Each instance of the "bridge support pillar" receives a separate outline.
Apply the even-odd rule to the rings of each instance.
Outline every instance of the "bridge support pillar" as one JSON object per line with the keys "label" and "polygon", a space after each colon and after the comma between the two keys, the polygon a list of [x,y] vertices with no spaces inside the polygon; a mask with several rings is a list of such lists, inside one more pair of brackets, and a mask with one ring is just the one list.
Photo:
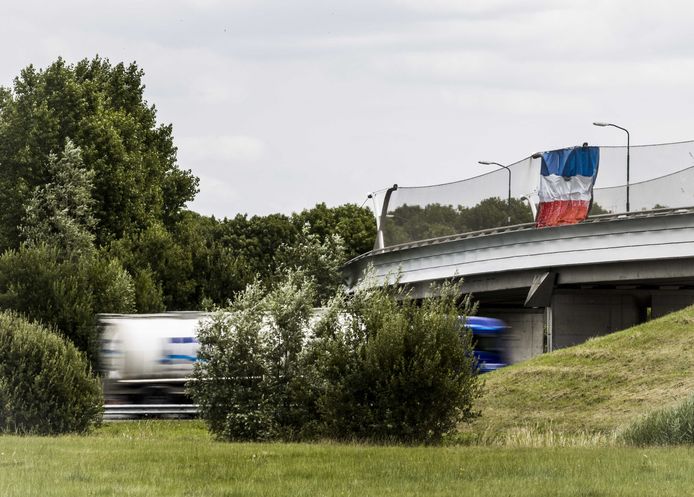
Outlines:
{"label": "bridge support pillar", "polygon": [[660,317],[688,306],[694,304],[694,291],[690,290],[681,290],[662,290],[653,294],[652,299],[652,312],[651,317],[656,318]]}
{"label": "bridge support pillar", "polygon": [[556,291],[553,296],[547,319],[551,330],[551,349],[557,349],[581,343],[592,337],[604,335],[630,327],[637,324],[643,320],[643,313],[637,296],[627,293],[575,290]]}
{"label": "bridge support pillar", "polygon": [[509,325],[509,329],[503,338],[503,346],[509,363],[514,363],[529,359],[543,353],[544,349],[545,315],[544,309],[482,307],[478,313],[480,315],[487,315],[502,319]]}
{"label": "bridge support pillar", "polygon": [[545,336],[544,352],[551,352],[554,350],[553,339],[553,332],[552,311],[552,307],[548,305],[545,309],[544,338]]}

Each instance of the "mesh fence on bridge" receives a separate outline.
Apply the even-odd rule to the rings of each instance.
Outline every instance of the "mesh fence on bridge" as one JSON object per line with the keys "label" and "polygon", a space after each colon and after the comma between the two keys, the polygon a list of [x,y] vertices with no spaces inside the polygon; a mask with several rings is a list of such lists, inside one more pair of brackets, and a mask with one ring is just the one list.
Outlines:
{"label": "mesh fence on bridge", "polygon": [[[531,205],[537,205],[541,160],[528,157],[508,166],[511,173],[511,205],[507,205],[509,186],[509,171],[500,168],[472,178],[444,184],[416,187],[399,187],[394,190],[383,190],[374,194],[380,242],[383,247],[431,238],[533,221],[534,216]],[[694,141],[630,147],[630,167],[629,198],[631,211],[668,207],[673,208],[694,206]],[[626,180],[627,147],[600,147],[599,169],[595,185],[592,215],[606,213],[626,212],[627,187]]]}

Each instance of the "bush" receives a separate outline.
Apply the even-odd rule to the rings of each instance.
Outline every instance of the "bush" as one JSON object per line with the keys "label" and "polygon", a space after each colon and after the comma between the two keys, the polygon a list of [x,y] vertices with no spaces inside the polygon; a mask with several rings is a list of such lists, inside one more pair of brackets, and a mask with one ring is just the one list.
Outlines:
{"label": "bush", "polygon": [[267,292],[258,281],[248,286],[228,308],[215,312],[210,320],[203,323],[198,331],[200,361],[196,365],[193,376],[195,380],[189,384],[188,388],[211,432],[218,438],[228,440],[261,440],[277,438],[292,439],[302,426],[300,404],[293,397],[293,392],[298,394],[302,391],[294,386],[301,372],[298,366],[315,292],[312,283],[306,280],[297,272],[291,272],[271,291]]}
{"label": "bush", "polygon": [[55,328],[88,356],[93,365],[97,363],[98,341],[95,314],[102,312],[128,312],[134,310],[134,293],[132,279],[116,260],[108,259],[96,252],[65,259],[58,248],[45,245],[28,246],[23,245],[17,250],[9,250],[0,255],[0,309],[16,311],[51,328]]}
{"label": "bush", "polygon": [[189,390],[213,434],[224,440],[311,439],[328,437],[333,439],[433,443],[456,428],[457,424],[474,416],[473,405],[480,393],[480,384],[476,373],[470,333],[461,330],[459,315],[470,311],[468,299],[459,305],[460,287],[449,283],[433,289],[440,295],[419,303],[406,294],[378,287],[362,290],[348,298],[341,290],[319,317],[311,319],[311,304],[316,296],[314,286],[302,271],[289,271],[271,291],[265,290],[259,282],[249,286],[228,309],[219,311],[199,329],[200,355]]}
{"label": "bush", "polygon": [[457,424],[476,416],[472,406],[481,393],[481,386],[476,372],[470,333],[461,329],[459,315],[471,312],[468,298],[459,306],[460,286],[447,283],[431,290],[439,296],[425,299],[421,304],[405,293],[379,287],[358,291],[352,298],[337,297],[318,331],[318,339],[311,344],[317,359],[314,364],[320,370],[315,376],[322,378],[324,387],[317,400],[324,426],[325,435],[338,439],[358,439],[415,443],[434,443],[456,428]]}
{"label": "bush", "polygon": [[102,412],[103,398],[99,380],[92,375],[86,358],[71,343],[64,341],[61,337],[37,324],[31,323],[11,312],[0,313],[0,431],[13,433],[50,435],[74,432],[81,433],[88,431],[90,427],[100,422]]}
{"label": "bush", "polygon": [[650,445],[694,445],[694,395],[677,406],[655,411],[635,422],[624,430],[621,435],[622,440],[631,445],[643,446]]}

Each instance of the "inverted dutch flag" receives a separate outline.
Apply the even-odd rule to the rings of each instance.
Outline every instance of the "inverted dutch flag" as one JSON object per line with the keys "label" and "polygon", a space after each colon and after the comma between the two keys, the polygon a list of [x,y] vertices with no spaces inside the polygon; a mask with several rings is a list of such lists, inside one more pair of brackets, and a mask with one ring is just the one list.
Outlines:
{"label": "inverted dutch flag", "polygon": [[536,221],[536,227],[565,225],[578,223],[586,218],[592,201],[594,183],[597,176],[599,160],[599,147],[582,146],[551,151],[542,153],[541,176],[539,192],[539,203]]}

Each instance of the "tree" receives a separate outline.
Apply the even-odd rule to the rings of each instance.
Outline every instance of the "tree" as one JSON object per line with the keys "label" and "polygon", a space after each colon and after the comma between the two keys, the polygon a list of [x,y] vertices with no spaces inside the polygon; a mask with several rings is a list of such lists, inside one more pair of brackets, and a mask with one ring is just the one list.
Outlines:
{"label": "tree", "polygon": [[[589,213],[590,216],[606,214],[610,213],[611,212],[604,208],[596,202],[594,200],[591,205],[591,207]],[[653,208],[658,208],[658,206],[657,206]]]}
{"label": "tree", "polygon": [[345,256],[348,260],[371,250],[374,244],[376,231],[375,219],[371,210],[352,204],[346,204],[332,208],[328,208],[325,203],[319,203],[314,207],[292,215],[292,221],[297,230],[301,231],[305,225],[309,224],[311,233],[317,235],[320,241],[324,241],[334,235],[338,235],[343,241],[345,248]]}
{"label": "tree", "polygon": [[471,335],[461,327],[461,317],[471,311],[469,299],[460,299],[460,285],[446,284],[431,290],[439,296],[417,302],[403,290],[378,287],[362,288],[349,297],[339,286],[323,313],[313,316],[312,307],[316,297],[313,282],[304,271],[286,268],[272,286],[255,281],[232,303],[203,324],[198,334],[201,361],[195,365],[194,378],[188,387],[212,433],[220,439],[237,441],[279,439],[287,440],[323,438],[435,443],[456,427],[457,423],[475,417],[474,404],[482,388],[476,375]]}
{"label": "tree", "polygon": [[388,245],[393,245],[443,236],[466,232],[467,228],[460,208],[456,209],[451,206],[433,203],[423,206],[425,207],[405,205],[400,206],[388,214],[383,227],[385,240]]}
{"label": "tree", "polygon": [[119,262],[93,246],[94,237],[90,230],[93,226],[91,187],[92,173],[81,167],[80,150],[68,139],[61,157],[49,154],[47,171],[49,175],[45,184],[36,187],[27,201],[26,211],[18,230],[24,239],[18,249],[7,249],[0,257],[0,308],[14,310],[57,330],[70,340],[95,363],[98,352],[98,340],[95,315],[100,312],[127,312],[133,310],[134,296],[132,279]]}
{"label": "tree", "polygon": [[226,244],[222,239],[225,226],[213,217],[207,217],[188,211],[174,227],[174,236],[179,244],[191,251],[193,278],[196,284],[190,299],[196,307],[207,301],[220,306],[224,306],[250,283],[254,281],[256,275],[253,271],[247,255]]}
{"label": "tree", "polygon": [[312,305],[319,307],[325,304],[334,295],[335,291],[345,281],[340,270],[346,261],[345,248],[342,238],[338,235],[329,235],[321,242],[319,235],[311,232],[311,226],[306,224],[295,243],[282,245],[277,253],[279,279],[283,278],[287,271],[298,271],[315,284],[315,299]]}
{"label": "tree", "polygon": [[271,214],[267,216],[254,216],[238,215],[232,219],[225,219],[221,222],[216,236],[219,243],[229,249],[238,257],[242,258],[248,265],[247,269],[250,274],[257,275],[262,279],[270,277],[274,274],[277,268],[276,253],[281,246],[294,243],[299,230],[291,221],[289,217],[282,214]]}
{"label": "tree", "polygon": [[82,353],[56,333],[10,312],[2,312],[0,316],[0,392],[0,431],[7,433],[54,435],[74,432],[85,433],[101,421],[103,398],[100,380],[92,375],[89,366]]}
{"label": "tree", "polygon": [[134,308],[133,280],[117,261],[96,253],[66,258],[62,250],[53,246],[41,244],[33,246],[22,245],[18,250],[7,250],[0,257],[0,308],[13,310],[60,332],[79,349],[86,353],[92,364],[96,364],[99,348],[95,315],[101,312],[132,312]]}
{"label": "tree", "polygon": [[475,417],[474,404],[481,394],[481,384],[475,370],[471,333],[461,328],[461,318],[473,311],[468,297],[461,299],[460,284],[445,283],[430,290],[433,296],[420,302],[412,298],[405,288],[372,286],[360,288],[351,296],[339,295],[330,303],[324,317],[315,329],[316,340],[309,342],[307,355],[314,358],[306,376],[320,379],[315,385],[316,404],[320,412],[324,436],[344,440],[397,441],[411,443],[435,443],[455,429],[458,423]]}
{"label": "tree", "polygon": [[512,198],[510,211],[507,201],[496,197],[485,199],[473,207],[453,206],[434,203],[423,206],[415,205],[401,205],[389,212],[383,227],[385,241],[387,245],[394,245],[445,236],[450,236],[458,234],[509,225],[508,217],[511,217],[510,225],[528,223],[533,221],[532,213],[526,204],[522,200]]}
{"label": "tree", "polygon": [[65,255],[76,256],[88,253],[94,250],[94,236],[92,232],[96,223],[93,213],[94,202],[91,194],[94,172],[83,168],[80,150],[68,138],[60,159],[54,154],[49,155],[47,168],[48,182],[35,188],[26,205],[25,212],[19,231],[22,238],[28,246],[50,244],[59,247]]}
{"label": "tree", "polygon": [[181,170],[176,163],[176,149],[173,143],[171,125],[157,125],[155,108],[144,100],[143,71],[134,63],[127,66],[121,63],[114,65],[99,56],[70,65],[60,58],[44,70],[38,70],[30,65],[15,79],[11,88],[0,91],[0,159],[4,173],[0,178],[0,248],[17,248],[20,238],[18,230],[26,203],[35,188],[51,181],[49,154],[65,149],[68,137],[81,149],[84,168],[93,172],[96,227],[96,241],[100,245],[144,229],[155,220],[167,226],[176,221],[186,202],[192,200],[197,190],[198,180],[188,171]]}
{"label": "tree", "polygon": [[[109,248],[110,254],[122,261],[124,266],[142,286],[137,287],[136,301],[146,307],[137,309],[142,312],[148,312],[167,309],[187,310],[195,308],[195,304],[191,303],[189,298],[196,284],[193,278],[192,258],[190,250],[177,242],[173,233],[166,229],[162,223],[155,222],[144,230],[113,242]],[[161,302],[156,296],[157,288],[161,288]]]}
{"label": "tree", "polygon": [[[533,221],[532,214],[527,204],[518,199],[512,198],[509,211],[509,205],[507,200],[503,200],[497,197],[492,197],[481,201],[480,203],[468,209],[460,209],[463,214],[468,231],[474,231],[510,225],[529,223]],[[510,224],[507,219],[510,214],[511,219]]]}
{"label": "tree", "polygon": [[211,217],[205,217],[193,212],[184,212],[170,230],[157,223],[139,233],[113,242],[110,247],[111,254],[120,259],[134,278],[135,284],[137,308],[138,312],[158,312],[166,309],[189,310],[200,309],[204,302],[223,306],[248,284],[255,279],[256,271],[263,270],[263,276],[270,276],[269,263],[263,268],[249,258],[262,251],[256,240],[248,240],[253,249],[250,253],[245,250],[248,246],[243,243],[234,246],[226,237],[228,225]]}

